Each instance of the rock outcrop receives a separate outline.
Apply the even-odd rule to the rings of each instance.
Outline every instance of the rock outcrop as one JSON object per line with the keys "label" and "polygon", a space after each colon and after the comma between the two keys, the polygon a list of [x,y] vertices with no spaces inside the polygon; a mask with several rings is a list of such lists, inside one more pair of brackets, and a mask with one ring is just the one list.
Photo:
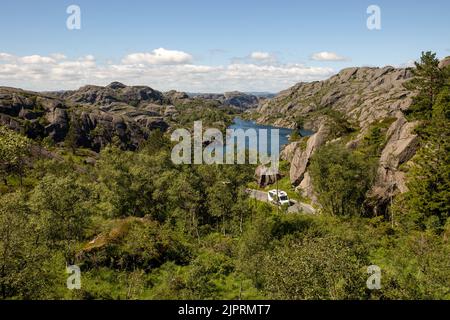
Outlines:
{"label": "rock outcrop", "polygon": [[257,110],[259,114],[258,123],[282,123],[286,126],[294,128],[297,117],[305,118],[306,128],[317,130],[319,124],[316,120],[318,116],[328,110],[332,110],[340,112],[356,123],[362,128],[369,126],[372,122],[385,118],[394,116],[398,110],[405,110],[410,106],[413,94],[403,86],[404,82],[411,78],[413,73],[408,69],[396,69],[390,66],[382,68],[351,68],[345,69],[329,79],[324,81],[317,81],[309,83],[300,83],[282,92],[273,99],[268,99],[259,106]]}
{"label": "rock outcrop", "polygon": [[293,185],[299,185],[302,181],[306,172],[310,159],[314,152],[322,145],[326,143],[329,133],[329,128],[325,122],[320,125],[320,126],[318,131],[313,135],[309,137],[305,147],[303,148],[301,144],[298,144],[295,150],[291,161],[290,174],[290,180]]}
{"label": "rock outcrop", "polygon": [[317,196],[315,192],[314,191],[313,185],[309,172],[305,172],[304,177],[300,184],[296,189],[302,196],[311,199],[312,202],[315,203],[317,202]]}
{"label": "rock outcrop", "polygon": [[419,146],[418,136],[414,132],[418,122],[408,122],[400,111],[397,115],[397,119],[390,127],[387,133],[387,143],[382,152],[379,162],[375,184],[369,194],[370,201],[367,202],[370,209],[376,212],[384,212],[384,209],[387,205],[389,200],[397,194],[402,193],[407,191],[405,177],[405,173],[400,170],[400,166],[410,160],[416,152]]}
{"label": "rock outcrop", "polygon": [[61,98],[67,101],[78,104],[85,104],[102,106],[106,106],[117,103],[121,103],[134,106],[138,106],[142,104],[153,103],[162,104],[168,102],[163,93],[146,86],[127,86],[118,82],[114,82],[105,87],[89,85],[82,87],[75,91],[68,91],[61,95]]}
{"label": "rock outcrop", "polygon": [[173,104],[179,102],[184,102],[188,100],[189,100],[189,98],[188,94],[184,92],[180,92],[175,90],[170,90],[172,91],[169,91],[164,94],[167,99]]}
{"label": "rock outcrop", "polygon": [[209,100],[214,100],[225,106],[230,106],[239,109],[243,110],[257,107],[260,101],[260,100],[257,96],[250,94],[243,93],[238,91],[234,91],[230,92],[227,92],[223,94],[194,94],[193,97]]}
{"label": "rock outcrop", "polygon": [[300,141],[296,141],[286,145],[283,149],[280,154],[280,158],[290,163],[291,163],[294,156],[295,150],[299,147],[300,143]]}
{"label": "rock outcrop", "polygon": [[223,104],[228,106],[232,106],[241,109],[246,109],[255,107],[258,105],[259,101],[258,97],[251,95],[243,93],[236,91],[232,91],[234,92],[226,92],[224,95],[225,100],[224,98]]}
{"label": "rock outcrop", "polygon": [[269,168],[263,165],[259,165],[261,166],[258,166],[255,172],[255,177],[257,182],[260,187],[265,187],[269,185],[275,184],[276,182],[282,178],[282,176],[279,172],[275,172]]}
{"label": "rock outcrop", "polygon": [[76,91],[53,93],[40,93],[5,87],[0,87],[0,124],[5,125],[15,130],[23,132],[32,138],[49,138],[56,143],[64,142],[70,134],[71,141],[79,146],[98,151],[116,138],[122,147],[133,150],[146,138],[151,130],[158,129],[164,131],[168,129],[169,125],[166,120],[177,114],[175,107],[163,104],[169,100],[161,93],[148,87],[128,87],[115,81],[106,87],[90,86],[85,86]]}

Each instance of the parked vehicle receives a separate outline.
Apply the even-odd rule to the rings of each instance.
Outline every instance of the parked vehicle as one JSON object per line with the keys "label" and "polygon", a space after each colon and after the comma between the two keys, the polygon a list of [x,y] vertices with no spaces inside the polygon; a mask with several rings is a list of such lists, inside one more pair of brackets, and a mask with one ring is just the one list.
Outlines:
{"label": "parked vehicle", "polygon": [[285,205],[285,204],[289,205],[291,203],[290,202],[289,198],[286,192],[281,190],[278,190],[278,195],[276,189],[272,190],[271,189],[268,193],[268,201],[275,204],[281,205]]}

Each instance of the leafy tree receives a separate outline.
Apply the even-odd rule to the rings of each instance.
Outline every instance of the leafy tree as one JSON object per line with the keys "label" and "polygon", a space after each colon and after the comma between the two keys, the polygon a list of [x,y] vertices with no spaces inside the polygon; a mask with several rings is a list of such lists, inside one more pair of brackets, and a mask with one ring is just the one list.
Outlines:
{"label": "leafy tree", "polygon": [[202,201],[204,192],[198,186],[198,177],[191,172],[182,171],[175,179],[168,191],[168,200],[171,202],[174,214],[182,221],[183,230],[188,231],[191,235],[196,237],[200,242],[199,221]]}
{"label": "leafy tree", "polygon": [[182,238],[167,225],[162,225],[155,221],[145,218],[140,218],[130,217],[125,219],[115,220],[108,229],[102,232],[97,238],[97,243],[90,244],[84,247],[82,251],[82,259],[87,267],[107,267],[113,269],[124,270],[128,271],[141,270],[148,272],[160,266],[167,261],[172,261],[181,264],[185,263],[190,255],[189,249]]}
{"label": "leafy tree", "polygon": [[267,253],[262,266],[264,277],[264,289],[272,299],[359,299],[365,297],[365,286],[366,276],[364,266],[364,262],[357,258],[349,247],[338,239],[328,238],[312,238],[306,237],[300,240],[287,240],[271,252]]}
{"label": "leafy tree", "polygon": [[42,240],[41,234],[30,209],[27,205],[25,195],[21,193],[11,193],[0,197],[0,295],[3,299],[10,298],[36,299],[41,298],[54,298],[61,297],[61,290],[64,283],[63,279],[65,268],[64,262],[58,252],[51,251]]}
{"label": "leafy tree", "polygon": [[408,184],[409,192],[404,195],[405,202],[400,204],[404,208],[396,208],[408,214],[409,218],[404,222],[413,221],[421,227],[427,227],[437,229],[443,227],[449,217],[450,207],[450,93],[450,89],[446,88],[437,96],[436,101],[433,107],[431,121],[424,126],[421,133],[425,133],[422,143],[422,147],[415,158],[413,159],[414,163],[412,168],[408,174],[409,178]]}
{"label": "leafy tree", "polygon": [[136,205],[136,201],[137,195],[132,192],[133,176],[131,172],[131,166],[133,163],[133,158],[132,153],[128,152],[122,151],[116,147],[106,147],[100,154],[100,158],[96,163],[97,182],[96,187],[100,202],[98,206],[99,211],[106,216],[115,217],[138,216],[139,214]]}
{"label": "leafy tree", "polygon": [[415,66],[412,70],[414,78],[405,84],[406,88],[416,91],[417,95],[415,96],[413,105],[409,108],[408,113],[413,115],[415,117],[427,119],[431,117],[432,109],[438,94],[445,82],[445,79],[443,70],[439,68],[439,59],[437,58],[435,53],[429,52],[423,52],[419,62],[415,62]]}
{"label": "leafy tree", "polygon": [[304,128],[305,120],[306,119],[302,116],[297,116],[294,121],[295,122],[295,126],[297,130],[296,132],[298,133],[298,130],[300,130]]}
{"label": "leafy tree", "polygon": [[15,173],[19,175],[21,181],[22,183],[23,172],[26,158],[29,154],[31,143],[29,139],[17,133],[2,126],[0,126],[0,173],[2,177],[4,184],[7,185],[7,178],[6,180],[8,174]]}
{"label": "leafy tree", "polygon": [[140,149],[143,150],[149,153],[152,153],[157,152],[163,150],[170,150],[171,141],[165,136],[163,132],[157,129],[151,131],[148,138],[147,139],[143,144]]}
{"label": "leafy tree", "polygon": [[261,289],[263,284],[263,279],[261,266],[261,262],[266,254],[266,250],[270,250],[273,246],[271,242],[274,240],[272,233],[274,226],[274,222],[271,218],[270,214],[272,209],[269,205],[263,203],[263,206],[259,208],[254,218],[251,222],[248,222],[245,232],[242,235],[240,239],[239,252],[239,259],[237,263],[238,270],[244,274],[247,278],[251,279],[256,288]]}
{"label": "leafy tree", "polygon": [[68,131],[66,136],[64,142],[65,147],[70,149],[74,155],[75,153],[76,155],[78,144],[78,135],[79,137],[78,121],[75,114],[73,117],[70,121],[70,123]]}
{"label": "leafy tree", "polygon": [[302,137],[298,130],[294,130],[291,134],[289,138],[289,141],[293,142],[295,141],[299,141]]}
{"label": "leafy tree", "polygon": [[440,236],[435,235],[429,232],[407,231],[407,233],[398,235],[395,239],[392,239],[392,235],[382,241],[390,244],[381,246],[372,253],[374,263],[380,267],[382,271],[382,289],[378,292],[372,292],[374,298],[381,299],[392,299],[396,300],[401,299],[450,299],[450,290],[448,285],[450,282],[450,273],[448,272],[450,264],[450,246],[448,242]]}
{"label": "leafy tree", "polygon": [[75,246],[77,242],[83,240],[90,219],[91,209],[91,193],[89,188],[84,184],[79,183],[74,176],[69,176],[62,178],[51,175],[48,175],[42,179],[33,191],[30,198],[30,202],[33,209],[39,214],[40,226],[49,247],[63,250],[68,263],[73,262],[75,251]]}
{"label": "leafy tree", "polygon": [[346,216],[357,216],[362,214],[362,205],[365,199],[365,195],[372,184],[374,175],[374,165],[360,156],[352,153],[339,143],[333,143],[320,147],[311,159],[310,172],[315,190],[317,191],[320,203],[323,207],[324,211],[332,215]]}
{"label": "leafy tree", "polygon": [[212,216],[216,217],[219,221],[222,220],[222,226],[221,228],[224,235],[226,235],[227,229],[227,220],[231,217],[233,202],[233,196],[232,191],[230,186],[230,182],[225,180],[226,181],[218,181],[214,184],[208,188],[207,192],[208,196],[208,204],[209,210]]}

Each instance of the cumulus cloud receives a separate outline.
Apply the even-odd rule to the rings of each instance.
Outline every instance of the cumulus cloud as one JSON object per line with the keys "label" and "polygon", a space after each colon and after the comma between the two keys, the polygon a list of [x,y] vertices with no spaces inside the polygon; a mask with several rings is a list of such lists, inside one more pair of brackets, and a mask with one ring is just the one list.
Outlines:
{"label": "cumulus cloud", "polygon": [[253,52],[252,52],[248,55],[244,57],[235,57],[231,59],[231,63],[234,64],[267,64],[265,65],[272,64],[276,64],[278,63],[277,58],[275,55],[268,52],[259,51],[255,51]]}
{"label": "cumulus cloud", "polygon": [[324,51],[322,52],[314,53],[311,57],[312,60],[319,61],[344,61],[348,60],[347,58],[339,55],[333,52],[330,52]]}
{"label": "cumulus cloud", "polygon": [[194,59],[191,55],[182,51],[171,50],[167,50],[163,48],[159,48],[154,50],[150,53],[135,53],[127,55],[122,61],[125,64],[139,64],[160,65],[164,65],[185,64],[189,63]]}
{"label": "cumulus cloud", "polygon": [[147,55],[138,53],[127,55],[119,63],[111,61],[103,63],[97,61],[93,55],[70,59],[62,54],[45,56],[35,55],[20,57],[5,53],[0,53],[0,85],[19,87],[34,90],[50,90],[75,89],[86,84],[105,85],[113,81],[119,81],[131,85],[145,84],[160,90],[167,90],[174,89],[193,92],[220,92],[233,90],[250,91],[269,91],[276,92],[289,87],[300,81],[311,81],[324,79],[335,73],[333,69],[321,67],[312,67],[300,64],[269,64],[249,61],[222,65],[208,65],[194,64],[190,62],[191,58],[180,58],[184,55],[172,54],[156,58],[158,52],[165,52],[158,49]]}
{"label": "cumulus cloud", "polygon": [[268,60],[272,58],[272,56],[271,54],[267,52],[255,51],[250,54],[250,58],[252,59],[259,60]]}
{"label": "cumulus cloud", "polygon": [[6,53],[1,53],[0,51],[0,61],[9,61],[14,60],[14,56],[10,54]]}
{"label": "cumulus cloud", "polygon": [[20,58],[19,60],[21,63],[30,64],[46,64],[55,63],[56,61],[56,60],[50,57],[45,57],[38,55],[32,55],[30,56],[25,56]]}
{"label": "cumulus cloud", "polygon": [[51,54],[50,57],[56,60],[63,60],[67,59],[67,56],[61,53],[53,53],[55,54]]}

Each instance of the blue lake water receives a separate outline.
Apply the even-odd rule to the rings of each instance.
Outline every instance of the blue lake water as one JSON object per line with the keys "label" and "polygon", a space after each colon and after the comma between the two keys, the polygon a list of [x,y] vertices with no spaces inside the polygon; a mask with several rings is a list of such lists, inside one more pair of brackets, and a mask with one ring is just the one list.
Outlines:
{"label": "blue lake water", "polygon": [[[235,118],[233,124],[227,129],[243,129],[241,130],[255,129],[257,134],[258,140],[258,151],[263,150],[263,151],[267,150],[269,156],[271,153],[271,134],[272,130],[277,129],[279,133],[279,145],[280,151],[285,145],[289,143],[289,136],[293,133],[293,129],[274,127],[275,126],[257,124],[256,122],[244,120],[240,118]],[[261,139],[259,135],[259,129],[263,129],[267,130],[267,139]],[[308,130],[301,130],[299,131],[302,136],[309,136],[313,134],[313,132]],[[248,150],[249,146],[248,141],[246,141],[246,147]]]}

